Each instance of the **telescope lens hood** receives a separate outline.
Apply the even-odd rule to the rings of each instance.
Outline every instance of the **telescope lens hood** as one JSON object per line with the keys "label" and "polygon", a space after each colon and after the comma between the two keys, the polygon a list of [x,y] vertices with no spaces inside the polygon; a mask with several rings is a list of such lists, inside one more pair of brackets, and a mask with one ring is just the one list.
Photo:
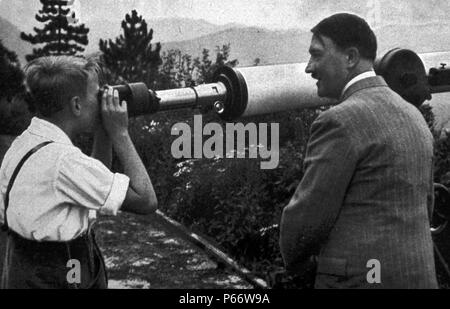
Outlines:
{"label": "telescope lens hood", "polygon": [[248,97],[248,91],[245,79],[239,71],[228,66],[224,66],[215,71],[213,78],[213,82],[220,82],[224,84],[227,91],[226,100],[224,103],[224,108],[223,112],[219,114],[222,119],[226,121],[232,121],[240,117],[245,111],[247,107]]}

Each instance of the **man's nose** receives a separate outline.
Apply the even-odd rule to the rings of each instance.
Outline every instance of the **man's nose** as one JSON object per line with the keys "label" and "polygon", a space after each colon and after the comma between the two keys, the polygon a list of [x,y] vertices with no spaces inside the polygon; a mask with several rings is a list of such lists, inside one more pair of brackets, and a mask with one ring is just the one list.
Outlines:
{"label": "man's nose", "polygon": [[311,60],[309,60],[305,69],[305,72],[308,74],[312,74],[313,72],[313,66]]}

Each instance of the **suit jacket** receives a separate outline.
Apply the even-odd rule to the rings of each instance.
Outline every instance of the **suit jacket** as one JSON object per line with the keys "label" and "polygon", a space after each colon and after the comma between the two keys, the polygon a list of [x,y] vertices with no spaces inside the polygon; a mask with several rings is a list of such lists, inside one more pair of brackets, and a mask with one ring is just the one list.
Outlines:
{"label": "suit jacket", "polygon": [[[437,288],[429,215],[433,204],[433,137],[421,113],[388,87],[382,77],[377,76],[361,80],[351,86],[344,94],[340,104],[320,114],[312,126],[305,159],[305,174],[292,199],[282,212],[280,247],[287,269],[294,272],[312,253],[318,252],[318,264],[315,288]],[[381,283],[369,283],[368,277],[381,279]],[[379,263],[375,270],[373,260]]]}

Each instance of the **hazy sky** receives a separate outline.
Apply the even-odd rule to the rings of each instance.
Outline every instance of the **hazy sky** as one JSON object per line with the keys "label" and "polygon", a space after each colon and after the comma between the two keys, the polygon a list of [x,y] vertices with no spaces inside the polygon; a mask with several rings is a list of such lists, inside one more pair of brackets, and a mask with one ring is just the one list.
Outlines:
{"label": "hazy sky", "polygon": [[214,23],[221,24],[232,22],[250,25],[255,25],[268,27],[285,28],[297,27],[302,16],[302,2],[298,0],[234,0],[174,0],[170,1],[158,0],[150,0],[151,3],[155,3],[160,11],[158,15],[165,16],[197,17]]}
{"label": "hazy sky", "polygon": [[[96,2],[87,4],[87,0],[74,0],[74,8],[80,12],[81,20],[86,19],[90,19],[96,14],[102,14],[101,12],[108,7],[114,9],[116,14],[120,11],[121,15],[130,11],[130,9],[135,8],[145,17],[161,18],[170,17],[183,17],[197,19],[203,19],[215,24],[236,23],[253,26],[260,26],[273,29],[279,28],[280,29],[308,27],[316,23],[321,16],[309,17],[307,8],[313,3],[326,3],[326,1],[302,0],[95,0]],[[109,16],[112,12],[104,12],[102,13]],[[93,10],[92,7],[99,8]]]}
{"label": "hazy sky", "polygon": [[[420,17],[420,11],[427,13],[431,7],[437,7],[438,11],[429,14],[448,14],[448,0],[429,0],[423,5],[421,0],[288,0],[70,0],[74,2],[71,8],[76,12],[82,23],[86,23],[108,19],[112,21],[121,21],[124,15],[135,8],[147,20],[157,18],[184,17],[194,19],[202,19],[215,24],[237,23],[249,26],[258,26],[271,29],[310,28],[323,18],[336,11],[348,11],[363,15],[372,26],[376,26],[376,20],[381,12],[388,16],[393,7],[396,7],[401,14],[393,19],[398,19],[408,15],[412,9]],[[5,16],[19,26],[32,27],[29,21],[41,7],[39,0],[0,0],[2,11],[0,15]]]}

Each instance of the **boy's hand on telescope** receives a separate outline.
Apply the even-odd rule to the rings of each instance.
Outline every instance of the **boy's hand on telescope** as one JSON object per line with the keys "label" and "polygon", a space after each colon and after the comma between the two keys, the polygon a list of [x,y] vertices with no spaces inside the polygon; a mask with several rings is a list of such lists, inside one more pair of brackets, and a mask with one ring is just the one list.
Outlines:
{"label": "boy's hand on telescope", "polygon": [[101,110],[102,120],[103,126],[110,137],[113,139],[116,137],[122,136],[128,134],[128,118],[127,105],[126,101],[120,102],[119,97],[119,93],[111,87],[107,87],[104,91],[102,96],[101,105]]}

